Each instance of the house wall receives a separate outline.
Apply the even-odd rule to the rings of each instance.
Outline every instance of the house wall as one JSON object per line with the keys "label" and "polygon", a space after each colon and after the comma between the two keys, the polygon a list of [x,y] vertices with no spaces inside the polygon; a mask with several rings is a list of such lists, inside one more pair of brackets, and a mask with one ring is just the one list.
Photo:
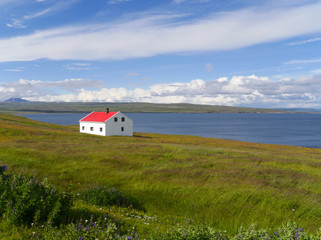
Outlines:
{"label": "house wall", "polygon": [[[122,136],[133,136],[133,121],[122,113],[120,112],[119,112],[106,121],[106,136],[111,136],[115,135]],[[115,118],[117,118],[117,120],[115,123]],[[122,121],[123,119],[124,117],[124,121]]]}
{"label": "house wall", "polygon": [[[80,132],[83,133],[92,134],[97,135],[106,136],[106,127],[105,123],[95,122],[80,122]],[[83,128],[84,126],[84,130]]]}
{"label": "house wall", "polygon": [[[80,124],[80,132],[83,133],[98,135],[105,136],[133,136],[133,121],[122,113],[120,112],[119,112],[105,122],[87,122],[81,121]],[[117,118],[117,121],[115,121],[115,118]],[[101,130],[99,129],[102,128]]]}

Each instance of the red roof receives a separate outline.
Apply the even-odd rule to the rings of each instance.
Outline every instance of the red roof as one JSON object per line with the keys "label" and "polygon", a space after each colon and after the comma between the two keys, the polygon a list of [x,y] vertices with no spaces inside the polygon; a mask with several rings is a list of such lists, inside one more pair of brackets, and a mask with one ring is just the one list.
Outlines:
{"label": "red roof", "polygon": [[79,121],[99,122],[105,122],[110,118],[116,114],[118,112],[108,112],[110,113],[102,112],[93,112],[91,113]]}

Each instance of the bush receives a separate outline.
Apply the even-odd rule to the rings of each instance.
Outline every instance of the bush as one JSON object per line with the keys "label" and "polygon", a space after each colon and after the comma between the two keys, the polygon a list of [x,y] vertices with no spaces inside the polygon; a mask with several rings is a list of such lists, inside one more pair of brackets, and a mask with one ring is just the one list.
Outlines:
{"label": "bush", "polygon": [[178,228],[169,232],[153,236],[152,239],[155,240],[213,240],[224,240],[229,238],[225,235],[225,234],[220,231],[218,231],[211,227],[207,225],[200,225],[196,226],[192,225],[186,225],[188,226]]}
{"label": "bush", "polygon": [[141,209],[141,208],[138,202],[135,198],[124,193],[114,188],[110,188],[103,186],[96,186],[98,187],[93,187],[89,189],[79,193],[80,198],[85,201],[91,204],[93,204],[99,206],[111,206],[113,205],[125,207],[131,207]]}
{"label": "bush", "polygon": [[303,229],[295,223],[289,223],[280,228],[276,231],[270,233],[263,229],[258,229],[256,225],[252,225],[248,228],[241,227],[238,232],[235,236],[228,236],[220,231],[218,231],[207,225],[202,225],[196,226],[190,225],[183,227],[173,229],[165,233],[159,234],[154,234],[151,239],[156,240],[321,240],[321,229],[315,234],[310,234],[304,233]]}
{"label": "bush", "polygon": [[239,231],[239,232],[235,238],[236,239],[248,240],[265,239],[271,239],[271,238],[266,230],[257,229],[257,227],[254,223],[254,225],[252,225],[248,228],[241,227]]}
{"label": "bush", "polygon": [[71,223],[65,226],[59,228],[52,226],[49,224],[40,227],[40,226],[33,228],[31,235],[26,239],[56,240],[76,240],[99,239],[108,239],[112,240],[116,239],[121,240],[135,240],[139,238],[138,234],[133,229],[130,231],[121,231],[119,226],[114,222],[106,218],[99,218],[95,220],[93,216],[90,219],[80,220],[74,223]]}
{"label": "bush", "polygon": [[0,204],[1,208],[0,213],[0,217],[7,217],[10,222],[16,224],[27,224],[27,225],[47,222],[51,222],[55,224],[60,224],[66,220],[70,212],[73,201],[71,193],[60,191],[49,184],[46,179],[42,182],[37,181],[33,176],[29,178],[21,175],[17,176],[5,175],[6,166],[0,166]]}

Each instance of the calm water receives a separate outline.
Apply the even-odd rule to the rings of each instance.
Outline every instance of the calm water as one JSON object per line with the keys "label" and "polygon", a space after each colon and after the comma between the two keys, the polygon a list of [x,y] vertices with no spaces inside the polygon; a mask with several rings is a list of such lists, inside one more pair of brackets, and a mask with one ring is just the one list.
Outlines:
{"label": "calm water", "polygon": [[[216,138],[246,141],[250,142],[263,143],[280,144],[310,147],[321,148],[321,114],[195,114],[173,113],[127,113],[126,115],[134,121],[134,132],[173,134],[191,135]],[[27,114],[21,115],[35,120],[63,125],[67,125],[78,124],[78,121],[87,114],[72,113],[74,114]]]}

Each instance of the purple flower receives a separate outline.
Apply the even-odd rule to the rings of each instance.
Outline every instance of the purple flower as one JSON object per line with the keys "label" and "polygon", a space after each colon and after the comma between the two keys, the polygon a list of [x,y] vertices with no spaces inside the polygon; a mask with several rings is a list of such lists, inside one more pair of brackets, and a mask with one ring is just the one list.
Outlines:
{"label": "purple flower", "polygon": [[272,233],[276,236],[280,236],[279,235],[277,231],[275,231]]}
{"label": "purple flower", "polygon": [[79,237],[78,240],[83,240],[84,238],[83,237]]}

